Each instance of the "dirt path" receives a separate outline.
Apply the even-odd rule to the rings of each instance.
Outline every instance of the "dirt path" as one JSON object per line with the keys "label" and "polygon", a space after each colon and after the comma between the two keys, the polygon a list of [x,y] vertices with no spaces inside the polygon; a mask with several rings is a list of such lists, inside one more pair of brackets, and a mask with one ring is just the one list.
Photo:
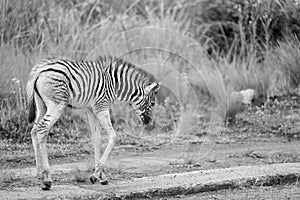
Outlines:
{"label": "dirt path", "polygon": [[[240,143],[216,144],[208,144],[194,143],[187,145],[170,145],[157,151],[141,153],[131,152],[125,152],[118,155],[111,156],[107,164],[108,169],[114,169],[121,172],[134,173],[142,173],[148,175],[153,175],[176,172],[195,170],[211,169],[251,165],[261,165],[286,162],[295,162],[300,161],[300,141],[284,142],[277,138],[266,141],[247,141],[247,143],[239,142]],[[52,170],[53,174],[60,174],[67,173],[78,170],[83,171],[87,171],[93,169],[93,159],[90,157],[77,162],[71,163],[60,163],[63,161],[52,160],[51,162],[56,164],[52,165]],[[1,170],[9,173],[13,172],[18,177],[35,177],[35,168],[33,167],[20,167],[15,169]]]}
{"label": "dirt path", "polygon": [[[221,200],[225,199],[230,200],[300,200],[300,189],[299,185],[292,184],[294,185],[277,186],[279,185],[270,187],[262,186],[247,188],[228,190],[223,190],[211,192],[201,193],[189,195],[185,195],[181,196],[173,198],[167,198],[164,200],[176,200],[180,197],[180,200]],[[152,200],[162,200],[162,198],[155,198]]]}
{"label": "dirt path", "polygon": [[[39,183],[35,176],[35,171],[34,167],[3,170],[0,173],[13,176],[11,183],[5,184],[0,191],[0,199],[4,195],[10,199],[16,199],[49,198],[66,197],[71,199],[78,198],[85,199],[89,197],[95,197],[104,198],[114,196],[132,197],[132,195],[137,195],[141,197],[149,195],[179,195],[191,193],[238,187],[261,184],[259,185],[268,184],[273,181],[275,185],[279,183],[279,181],[287,179],[293,182],[300,172],[300,165],[287,162],[296,162],[300,160],[300,141],[287,142],[279,138],[254,138],[250,140],[230,142],[223,144],[204,144],[200,142],[194,141],[182,144],[167,145],[156,151],[142,153],[123,151],[122,147],[116,148],[115,153],[109,160],[107,172],[110,177],[110,185],[105,187],[100,185],[91,186],[87,179],[88,175],[92,172],[92,158],[87,158],[76,163],[61,163],[61,160],[52,160],[52,163],[60,163],[52,166],[52,170],[54,175],[54,188],[51,192],[45,193],[39,190]],[[269,164],[286,163],[277,168]],[[164,181],[169,179],[169,183]],[[176,177],[182,177],[177,180]]]}
{"label": "dirt path", "polygon": [[103,186],[99,184],[92,185],[88,184],[79,186],[61,185],[54,186],[54,188],[50,191],[43,191],[38,187],[15,188],[12,190],[0,191],[0,197],[4,197],[9,200],[12,199],[55,199],[59,198],[68,199],[132,199],[160,196],[170,196],[183,195],[204,192],[214,191],[224,189],[233,189],[238,187],[271,185],[275,184],[278,182],[292,182],[297,180],[300,175],[300,163],[287,163],[285,164],[277,164],[261,166],[245,166],[221,169],[206,170],[171,174],[140,178],[130,180],[114,182],[107,186]]}

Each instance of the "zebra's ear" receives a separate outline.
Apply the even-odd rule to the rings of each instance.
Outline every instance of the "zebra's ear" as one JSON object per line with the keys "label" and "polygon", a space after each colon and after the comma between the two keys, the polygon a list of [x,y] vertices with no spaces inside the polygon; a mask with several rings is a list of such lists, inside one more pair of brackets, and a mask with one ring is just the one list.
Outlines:
{"label": "zebra's ear", "polygon": [[159,82],[160,83],[154,82],[149,85],[145,86],[145,90],[146,94],[149,94],[151,92],[157,92],[159,90],[160,86],[161,83]]}

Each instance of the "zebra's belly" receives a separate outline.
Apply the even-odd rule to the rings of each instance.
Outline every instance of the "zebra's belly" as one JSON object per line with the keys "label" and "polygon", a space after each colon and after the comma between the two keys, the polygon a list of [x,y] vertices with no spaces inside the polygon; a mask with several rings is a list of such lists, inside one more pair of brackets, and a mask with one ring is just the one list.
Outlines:
{"label": "zebra's belly", "polygon": [[94,104],[90,102],[86,103],[78,102],[74,101],[70,101],[68,105],[69,108],[76,109],[84,109],[91,108]]}
{"label": "zebra's belly", "polygon": [[69,102],[68,107],[75,109],[89,109],[94,111],[95,112],[102,111],[108,109],[113,103],[115,99],[112,99],[108,97],[104,94],[103,96],[103,94],[99,96],[93,96],[90,98],[82,98],[74,97],[76,98],[71,98]]}

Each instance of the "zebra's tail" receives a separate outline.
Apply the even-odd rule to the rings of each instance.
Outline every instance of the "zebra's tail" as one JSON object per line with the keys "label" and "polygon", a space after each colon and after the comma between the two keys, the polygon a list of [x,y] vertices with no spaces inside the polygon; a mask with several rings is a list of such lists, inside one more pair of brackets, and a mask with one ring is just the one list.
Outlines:
{"label": "zebra's tail", "polygon": [[36,103],[34,98],[35,88],[36,81],[38,78],[40,74],[40,70],[44,63],[43,62],[39,62],[38,64],[33,67],[30,73],[26,88],[27,97],[27,101],[29,106],[29,112],[28,119],[29,123],[31,123],[35,120],[36,116]]}
{"label": "zebra's tail", "polygon": [[41,72],[44,68],[43,67],[48,64],[55,61],[57,59],[53,58],[47,58],[39,61],[32,69],[30,73],[26,88],[27,97],[27,101],[29,106],[29,112],[28,119],[29,123],[31,123],[35,120],[36,116],[36,100],[39,101],[36,99],[34,99],[35,95],[33,94],[37,93],[40,98],[39,94],[36,88],[36,82]]}
{"label": "zebra's tail", "polygon": [[26,91],[27,95],[27,100],[29,107],[29,112],[28,119],[29,123],[31,123],[35,120],[36,114],[36,108],[34,97],[34,89],[36,80],[38,76],[39,75],[35,76],[32,73],[30,77],[30,78],[27,83]]}

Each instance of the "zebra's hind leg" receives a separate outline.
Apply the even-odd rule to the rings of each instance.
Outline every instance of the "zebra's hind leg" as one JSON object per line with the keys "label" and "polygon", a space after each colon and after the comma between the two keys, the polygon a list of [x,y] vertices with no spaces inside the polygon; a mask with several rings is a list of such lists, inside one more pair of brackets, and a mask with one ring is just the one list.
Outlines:
{"label": "zebra's hind leg", "polygon": [[[116,134],[112,126],[110,119],[109,110],[104,110],[106,111],[99,112],[95,115],[98,117],[94,119],[95,124],[99,124],[99,121],[101,126],[105,131],[108,136],[108,143],[106,148],[101,158],[100,157],[100,131],[95,131],[93,135],[94,135],[93,141],[94,145],[95,153],[95,171],[93,175],[92,175],[90,179],[93,184],[97,179],[98,178],[100,179],[100,183],[104,185],[108,184],[108,181],[103,169],[105,165],[107,159],[111,151],[115,144],[116,140]],[[98,129],[100,130],[100,126],[99,128]],[[97,121],[98,123],[95,122]]]}
{"label": "zebra's hind leg", "polygon": [[34,99],[36,108],[34,108],[36,111],[36,117],[34,123],[34,125],[31,131],[31,136],[34,149],[36,163],[37,173],[38,177],[40,178],[42,177],[40,152],[37,139],[37,125],[38,123],[46,113],[46,109],[44,104],[41,98],[35,93]]}
{"label": "zebra's hind leg", "polygon": [[49,132],[50,129],[58,119],[62,113],[64,109],[65,105],[59,105],[52,103],[50,104],[46,104],[47,109],[46,113],[40,121],[38,122],[37,127],[36,133],[37,139],[37,154],[39,155],[41,167],[41,171],[43,187],[41,188],[44,190],[50,190],[52,181],[50,171],[50,167],[48,159],[46,142],[47,136]]}

